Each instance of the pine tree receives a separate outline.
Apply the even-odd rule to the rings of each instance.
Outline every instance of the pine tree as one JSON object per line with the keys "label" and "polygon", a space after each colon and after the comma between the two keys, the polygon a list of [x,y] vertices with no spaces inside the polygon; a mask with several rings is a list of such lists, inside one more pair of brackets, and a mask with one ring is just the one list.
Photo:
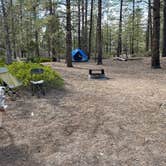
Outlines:
{"label": "pine tree", "polygon": [[151,64],[152,68],[160,68],[160,0],[154,0],[153,5],[154,3],[153,8],[153,32],[152,47],[152,62]]}
{"label": "pine tree", "polygon": [[102,64],[102,34],[101,25],[102,11],[102,0],[98,0],[98,12],[97,27],[97,37],[98,41],[97,39],[98,43],[98,59],[97,64],[100,65]]}
{"label": "pine tree", "polygon": [[71,12],[70,7],[71,3],[70,5],[70,0],[66,0],[66,59],[67,67],[73,67],[72,64],[71,52],[72,50],[72,41],[71,26]]}

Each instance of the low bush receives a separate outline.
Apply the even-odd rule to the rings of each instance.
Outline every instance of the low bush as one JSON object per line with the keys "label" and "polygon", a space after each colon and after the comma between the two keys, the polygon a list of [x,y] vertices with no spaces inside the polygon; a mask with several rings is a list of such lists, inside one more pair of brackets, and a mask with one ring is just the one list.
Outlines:
{"label": "low bush", "polygon": [[0,61],[0,67],[6,66],[5,65],[5,58],[1,58]]}
{"label": "low bush", "polygon": [[51,62],[52,60],[52,58],[46,57],[31,57],[27,58],[28,63],[29,62],[36,63]]}
{"label": "low bush", "polygon": [[39,61],[39,63],[47,62],[51,62],[52,60],[52,58],[46,57],[41,57]]}
{"label": "low bush", "polygon": [[9,71],[10,71],[11,75],[12,74],[21,81],[22,81],[24,86],[29,86],[31,78],[30,70],[34,68],[43,68],[44,70],[44,71],[43,75],[39,76],[41,77],[40,79],[44,78],[45,81],[48,86],[53,88],[58,87],[62,87],[64,83],[63,79],[61,78],[60,74],[53,70],[48,66],[44,66],[40,64],[35,63],[15,62],[8,66]]}
{"label": "low bush", "polygon": [[30,56],[27,58],[27,62],[38,63],[40,63],[40,57],[34,56]]}

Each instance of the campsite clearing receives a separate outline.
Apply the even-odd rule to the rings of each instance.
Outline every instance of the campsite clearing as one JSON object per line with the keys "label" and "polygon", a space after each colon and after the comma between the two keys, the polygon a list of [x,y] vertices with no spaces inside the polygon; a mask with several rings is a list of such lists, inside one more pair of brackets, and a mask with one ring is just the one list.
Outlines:
{"label": "campsite clearing", "polygon": [[[150,58],[143,58],[142,60],[128,61],[117,61],[105,60],[103,66],[96,66],[95,63],[74,63],[74,68],[66,68],[64,63],[47,63],[44,65],[49,65],[54,69],[61,73],[65,81],[65,86],[64,90],[51,90],[47,91],[46,96],[39,99],[28,92],[25,93],[24,100],[14,101],[8,101],[9,108],[4,119],[4,129],[0,129],[0,166],[95,166],[125,166],[129,165],[134,166],[166,166],[166,60],[162,59],[162,69],[154,70],[150,69]],[[105,80],[88,80],[88,69],[104,67],[105,75],[111,79]]]}

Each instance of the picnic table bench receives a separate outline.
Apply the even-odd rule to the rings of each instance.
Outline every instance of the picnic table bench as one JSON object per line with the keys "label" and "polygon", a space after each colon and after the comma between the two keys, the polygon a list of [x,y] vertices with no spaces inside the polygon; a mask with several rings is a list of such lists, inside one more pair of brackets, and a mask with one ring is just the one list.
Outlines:
{"label": "picnic table bench", "polygon": [[96,79],[105,78],[105,74],[104,69],[89,69],[89,78],[94,79],[92,78]]}

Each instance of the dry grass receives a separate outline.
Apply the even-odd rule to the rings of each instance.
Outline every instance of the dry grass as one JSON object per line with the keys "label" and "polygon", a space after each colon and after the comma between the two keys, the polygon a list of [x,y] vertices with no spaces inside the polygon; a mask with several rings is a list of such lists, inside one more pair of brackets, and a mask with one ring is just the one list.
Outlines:
{"label": "dry grass", "polygon": [[[145,59],[125,62],[106,60],[103,66],[96,66],[95,63],[76,63],[74,68],[66,68],[64,63],[47,63],[53,68],[61,73],[66,83],[64,90],[54,90],[47,92],[46,97],[40,99],[32,97],[28,92],[22,101],[9,102],[9,108],[4,119],[4,124],[5,129],[0,129],[0,166],[94,166],[166,166],[166,64],[166,60],[162,60],[164,68],[155,70],[150,69],[150,58],[143,58]],[[88,80],[88,68],[98,68],[100,67],[104,68],[107,76],[111,79],[105,80]]]}

